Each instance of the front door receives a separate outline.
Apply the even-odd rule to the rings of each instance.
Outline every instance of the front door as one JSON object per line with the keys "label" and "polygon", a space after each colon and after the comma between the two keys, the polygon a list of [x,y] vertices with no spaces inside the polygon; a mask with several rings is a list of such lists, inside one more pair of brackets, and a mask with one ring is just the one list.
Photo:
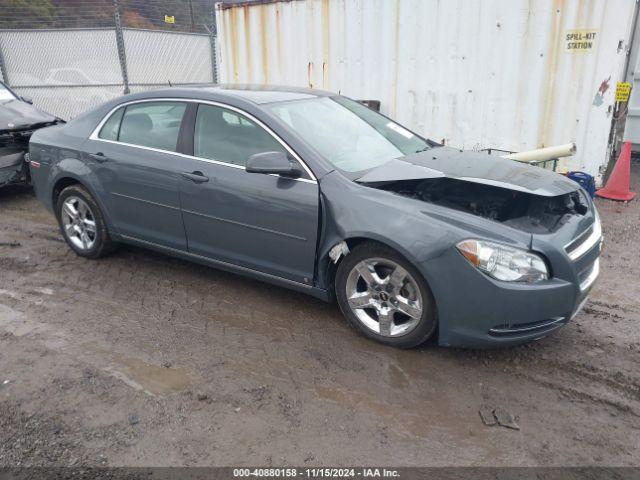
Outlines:
{"label": "front door", "polygon": [[272,151],[281,151],[291,155],[278,140],[257,123],[234,110],[207,104],[200,104],[196,113],[193,144],[193,159],[187,159],[187,166],[180,184],[181,205],[190,252],[306,284],[312,284],[314,271],[319,209],[319,195],[317,182],[309,178],[292,179],[274,175],[247,173],[244,167],[251,154]]}
{"label": "front door", "polygon": [[106,122],[96,138],[90,139],[87,148],[87,160],[98,179],[99,186],[104,190],[105,206],[116,229],[120,234],[175,249],[186,250],[186,239],[180,210],[179,187],[182,157],[175,154],[178,135],[187,104],[183,102],[163,101],[146,101],[119,108]]}

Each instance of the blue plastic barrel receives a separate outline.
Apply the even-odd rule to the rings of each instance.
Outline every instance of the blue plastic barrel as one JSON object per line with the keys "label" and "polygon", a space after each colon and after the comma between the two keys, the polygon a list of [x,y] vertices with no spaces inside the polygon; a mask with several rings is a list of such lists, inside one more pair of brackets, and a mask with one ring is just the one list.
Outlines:
{"label": "blue plastic barrel", "polygon": [[567,174],[567,177],[581,185],[585,189],[592,199],[595,197],[595,193],[596,189],[594,177],[586,173],[578,171],[572,171]]}

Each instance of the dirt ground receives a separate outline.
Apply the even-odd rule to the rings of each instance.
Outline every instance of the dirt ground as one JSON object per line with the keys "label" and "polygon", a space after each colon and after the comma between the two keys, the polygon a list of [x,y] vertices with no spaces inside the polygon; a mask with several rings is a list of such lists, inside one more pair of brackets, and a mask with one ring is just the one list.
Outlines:
{"label": "dirt ground", "polygon": [[[52,217],[34,198],[29,188],[0,191],[0,465],[190,466],[197,465],[391,465],[395,466],[508,465],[640,465],[640,199],[624,204],[598,200],[606,238],[600,278],[584,311],[563,329],[534,344],[504,350],[474,351],[429,346],[407,351],[380,346],[359,336],[342,318],[337,307],[300,294],[136,248],[124,247],[108,258],[93,262],[75,256],[64,244]],[[478,412],[482,405],[501,408],[514,415],[521,430],[483,425]],[[635,165],[633,185],[640,192],[640,168]]]}

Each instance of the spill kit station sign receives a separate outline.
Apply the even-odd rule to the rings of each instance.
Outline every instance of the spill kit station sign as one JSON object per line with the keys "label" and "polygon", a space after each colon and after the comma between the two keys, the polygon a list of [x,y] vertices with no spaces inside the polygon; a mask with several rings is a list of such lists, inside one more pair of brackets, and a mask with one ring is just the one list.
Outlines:
{"label": "spill kit station sign", "polygon": [[595,29],[580,29],[576,30],[567,30],[564,37],[565,51],[569,53],[586,53],[595,51],[598,38],[598,31]]}

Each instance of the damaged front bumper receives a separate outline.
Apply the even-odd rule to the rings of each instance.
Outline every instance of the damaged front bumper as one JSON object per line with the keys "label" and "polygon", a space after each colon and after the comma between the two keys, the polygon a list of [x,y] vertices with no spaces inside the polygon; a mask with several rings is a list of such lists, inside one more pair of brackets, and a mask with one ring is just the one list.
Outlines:
{"label": "damaged front bumper", "polygon": [[583,307],[599,273],[600,240],[578,259],[571,259],[568,255],[546,256],[554,258],[550,268],[557,274],[548,280],[530,284],[498,281],[474,268],[460,253],[453,249],[438,257],[424,262],[421,268],[431,287],[436,298],[439,321],[439,343],[444,346],[483,348],[515,345],[543,338],[569,322]]}
{"label": "damaged front bumper", "polygon": [[25,160],[26,149],[4,147],[0,147],[0,187],[11,184],[28,182],[28,169]]}
{"label": "damaged front bumper", "polygon": [[58,121],[51,122],[32,125],[21,126],[11,130],[4,130],[0,131],[0,187],[11,184],[20,183],[30,183],[30,178],[28,163],[28,155],[29,141],[31,136],[35,130],[48,126],[55,125]]}

